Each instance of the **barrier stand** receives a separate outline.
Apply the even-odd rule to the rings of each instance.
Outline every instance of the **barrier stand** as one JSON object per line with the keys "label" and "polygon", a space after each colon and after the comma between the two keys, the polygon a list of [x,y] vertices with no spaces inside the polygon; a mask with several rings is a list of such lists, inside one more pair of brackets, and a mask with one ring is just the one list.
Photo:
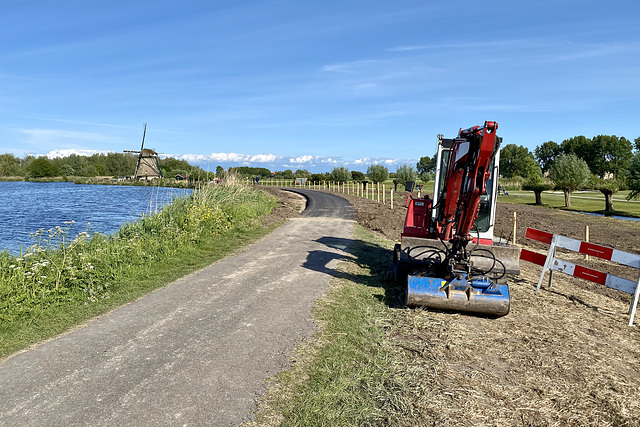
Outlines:
{"label": "barrier stand", "polygon": [[[607,286],[634,295],[629,311],[630,317],[629,326],[633,325],[634,318],[640,295],[640,255],[620,251],[612,248],[538,230],[527,228],[525,237],[536,241],[551,244],[546,257],[542,254],[522,248],[520,259],[544,266],[535,291],[540,290],[545,273],[549,270],[549,287],[551,284],[553,271],[557,271]],[[639,269],[639,275],[637,282],[577,265],[568,261],[556,258],[556,251],[557,247],[611,261],[623,265]]]}

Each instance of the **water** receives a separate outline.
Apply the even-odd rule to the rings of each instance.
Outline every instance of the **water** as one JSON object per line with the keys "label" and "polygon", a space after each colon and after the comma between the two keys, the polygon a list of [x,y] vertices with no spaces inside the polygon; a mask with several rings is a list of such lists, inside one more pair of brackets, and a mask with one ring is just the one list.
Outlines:
{"label": "water", "polygon": [[[608,217],[618,219],[634,221],[640,222],[640,218],[636,217],[630,217],[614,215],[609,215],[611,216],[606,216]],[[605,215],[604,214],[588,212],[579,212],[581,213],[594,216],[605,217]]]}
{"label": "water", "polygon": [[175,196],[188,194],[189,190],[162,187],[99,185],[78,185],[66,182],[44,183],[20,182],[0,182],[0,250],[7,250],[15,254],[19,253],[21,246],[23,250],[35,243],[29,235],[42,228],[47,229],[66,226],[65,221],[75,221],[69,232],[72,237],[83,231],[109,233],[117,231],[123,223],[134,221],[146,212],[153,211],[170,202]]}

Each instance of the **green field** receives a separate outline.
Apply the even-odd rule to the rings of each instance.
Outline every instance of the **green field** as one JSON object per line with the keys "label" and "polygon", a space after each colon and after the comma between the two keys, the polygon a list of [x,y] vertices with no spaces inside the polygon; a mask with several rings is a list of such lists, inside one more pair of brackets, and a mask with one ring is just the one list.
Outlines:
{"label": "green field", "polygon": [[[570,210],[576,211],[596,213],[603,213],[605,208],[605,203],[603,194],[598,191],[575,191],[571,197],[571,206]],[[640,217],[640,200],[625,200],[630,191],[620,191],[614,195],[613,201],[614,215],[636,217]],[[508,191],[509,195],[500,195],[497,199],[501,202],[521,204],[535,204],[535,197],[532,191]],[[542,192],[542,202],[545,207],[561,209],[565,209],[564,196],[563,192]]]}

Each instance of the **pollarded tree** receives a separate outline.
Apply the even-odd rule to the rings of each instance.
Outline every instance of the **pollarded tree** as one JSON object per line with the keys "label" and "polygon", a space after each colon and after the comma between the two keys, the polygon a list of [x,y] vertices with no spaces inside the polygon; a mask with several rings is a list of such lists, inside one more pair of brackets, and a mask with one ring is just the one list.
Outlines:
{"label": "pollarded tree", "polygon": [[557,157],[551,165],[549,171],[549,175],[556,187],[561,189],[564,193],[566,207],[571,207],[570,198],[572,192],[585,186],[590,180],[592,175],[586,162],[574,154],[564,154]]}
{"label": "pollarded tree", "polygon": [[530,175],[524,183],[522,189],[526,191],[533,191],[535,195],[535,205],[542,205],[541,196],[541,192],[551,190],[554,188],[554,185],[542,178],[541,173]]}
{"label": "pollarded tree", "polygon": [[331,174],[331,178],[333,181],[340,182],[344,182],[349,181],[351,177],[351,174],[347,167],[342,166],[338,166],[340,167],[334,167],[332,170]]}
{"label": "pollarded tree", "polygon": [[380,164],[373,164],[368,167],[367,171],[367,175],[374,183],[378,183],[383,182],[388,179],[389,175],[388,169],[384,166]]}
{"label": "pollarded tree", "polygon": [[412,165],[404,164],[397,167],[396,174],[396,180],[399,184],[404,185],[409,181],[413,181],[415,182],[418,176],[417,172],[415,170]]}
{"label": "pollarded tree", "polygon": [[521,176],[526,178],[538,172],[538,166],[533,156],[526,147],[513,144],[509,144],[501,149],[500,156],[500,174],[506,178],[511,178],[515,176]]}
{"label": "pollarded tree", "polygon": [[615,179],[599,179],[596,184],[596,188],[605,196],[605,211],[610,212],[614,211],[613,205],[613,201],[612,197],[620,188],[619,182]]}

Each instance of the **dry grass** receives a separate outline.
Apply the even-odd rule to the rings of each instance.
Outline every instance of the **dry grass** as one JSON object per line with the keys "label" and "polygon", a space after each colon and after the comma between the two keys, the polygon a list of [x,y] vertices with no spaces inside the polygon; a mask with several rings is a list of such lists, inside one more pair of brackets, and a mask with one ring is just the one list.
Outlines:
{"label": "dry grass", "polygon": [[531,266],[524,266],[523,274],[512,285],[512,312],[506,317],[493,319],[422,310],[397,310],[388,343],[395,351],[395,370],[400,376],[404,374],[411,397],[410,418],[429,420],[438,425],[533,425],[537,426],[594,425],[640,425],[640,334],[637,327],[626,327],[628,303],[608,298],[584,288],[579,281],[566,276],[555,276],[553,289],[545,288],[537,295],[534,290],[541,269]]}

